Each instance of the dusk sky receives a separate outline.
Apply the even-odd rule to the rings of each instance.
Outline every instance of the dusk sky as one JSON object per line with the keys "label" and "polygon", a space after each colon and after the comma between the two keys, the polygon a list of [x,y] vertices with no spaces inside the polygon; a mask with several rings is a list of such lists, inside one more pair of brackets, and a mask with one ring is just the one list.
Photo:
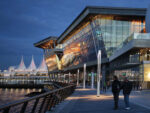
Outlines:
{"label": "dusk sky", "polygon": [[63,32],[80,13],[86,6],[105,6],[122,7],[147,8],[149,3],[150,5],[150,0],[0,0],[0,68],[1,70],[8,69],[9,66],[15,66],[19,65],[21,58],[21,56],[24,56],[24,61],[27,68],[31,60],[32,55],[34,56],[35,62],[37,66],[38,66],[41,60],[42,60],[43,50],[35,47],[32,44],[50,36],[60,36]]}

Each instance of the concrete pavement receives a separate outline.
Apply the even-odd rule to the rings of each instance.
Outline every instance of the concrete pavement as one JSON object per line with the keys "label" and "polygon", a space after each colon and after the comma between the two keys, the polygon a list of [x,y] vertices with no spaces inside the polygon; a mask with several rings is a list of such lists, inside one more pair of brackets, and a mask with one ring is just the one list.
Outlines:
{"label": "concrete pavement", "polygon": [[129,103],[131,104],[131,110],[124,110],[125,105],[124,104],[123,98],[122,94],[120,97],[121,99],[119,101],[119,109],[117,110],[113,110],[113,106],[114,102],[113,103],[113,98],[110,92],[109,92],[105,94],[101,94],[100,97],[97,97],[96,94],[96,89],[92,89],[92,90],[88,88],[86,89],[81,88],[77,88],[74,93],[63,102],[58,105],[53,109],[49,112],[47,113],[150,113],[150,109],[147,108],[133,103]]}
{"label": "concrete pavement", "polygon": [[141,91],[132,91],[130,100],[131,102],[140,106],[142,106],[148,109],[150,109],[150,90],[143,90]]}

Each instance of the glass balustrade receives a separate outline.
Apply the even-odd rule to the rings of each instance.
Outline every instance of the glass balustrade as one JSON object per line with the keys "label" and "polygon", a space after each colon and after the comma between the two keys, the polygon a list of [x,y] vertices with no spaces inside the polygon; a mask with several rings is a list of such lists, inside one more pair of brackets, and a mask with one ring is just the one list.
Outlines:
{"label": "glass balustrade", "polygon": [[135,41],[137,39],[150,40],[150,33],[134,33],[130,36],[122,43],[117,47],[116,51],[120,49],[130,42],[130,41],[134,39]]}

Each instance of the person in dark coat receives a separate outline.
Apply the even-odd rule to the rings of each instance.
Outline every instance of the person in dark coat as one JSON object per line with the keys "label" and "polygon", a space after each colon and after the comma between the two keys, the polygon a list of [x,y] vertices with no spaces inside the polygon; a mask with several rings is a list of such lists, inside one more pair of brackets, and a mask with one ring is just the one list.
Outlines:
{"label": "person in dark coat", "polygon": [[123,89],[124,100],[126,108],[124,109],[129,110],[130,109],[129,98],[129,96],[131,92],[132,88],[132,84],[128,79],[126,76],[124,79],[123,85],[122,83],[121,89]]}
{"label": "person in dark coat", "polygon": [[113,78],[112,87],[112,91],[114,99],[114,110],[118,109],[118,102],[119,98],[120,86],[121,86],[119,81],[118,80],[117,76],[114,76]]}

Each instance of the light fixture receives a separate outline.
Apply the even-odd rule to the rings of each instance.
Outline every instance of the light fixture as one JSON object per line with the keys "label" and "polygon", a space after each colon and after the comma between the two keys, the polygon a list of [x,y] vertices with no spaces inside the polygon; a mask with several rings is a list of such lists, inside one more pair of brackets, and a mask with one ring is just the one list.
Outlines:
{"label": "light fixture", "polygon": [[150,78],[150,71],[148,74],[148,78]]}

